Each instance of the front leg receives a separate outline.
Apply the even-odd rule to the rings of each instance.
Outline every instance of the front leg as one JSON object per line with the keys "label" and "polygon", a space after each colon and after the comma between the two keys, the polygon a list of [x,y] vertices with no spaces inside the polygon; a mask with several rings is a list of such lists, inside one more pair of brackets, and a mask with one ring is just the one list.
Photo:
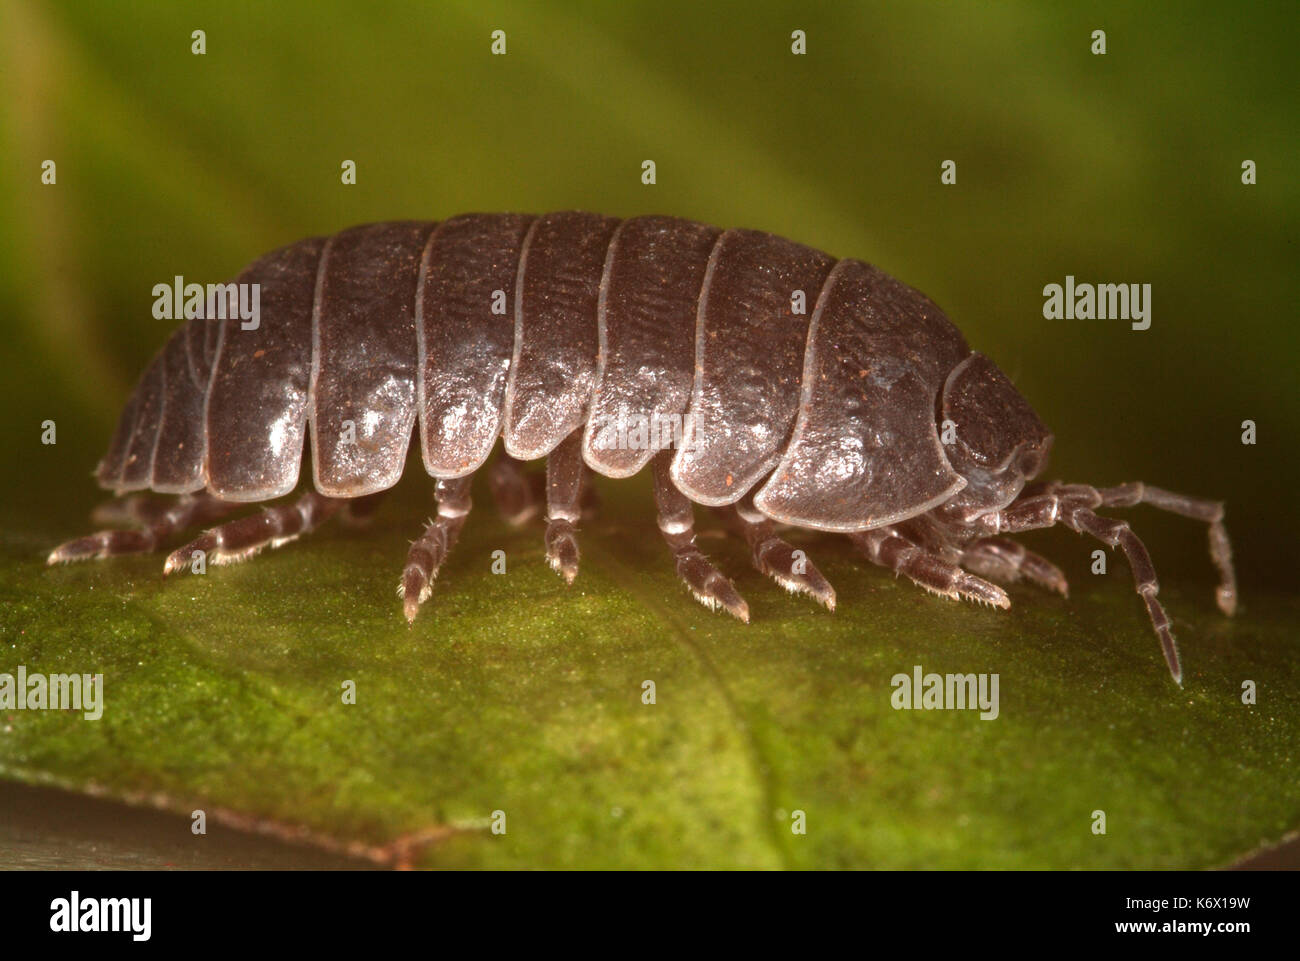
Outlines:
{"label": "front leg", "polygon": [[1126,522],[1098,516],[1091,509],[1081,506],[1070,509],[1063,522],[1072,529],[1090,535],[1113,547],[1117,546],[1124,550],[1132,571],[1137,591],[1144,601],[1172,676],[1177,684],[1182,685],[1182,671],[1177,646],[1171,631],[1170,620],[1156,596],[1159,588],[1155,570],[1144,544]]}
{"label": "front leg", "polygon": [[975,541],[962,552],[961,564],[973,572],[990,578],[1016,582],[1022,575],[1034,583],[1068,597],[1068,582],[1063,572],[1051,562],[1020,544],[1007,538],[994,537]]}
{"label": "front leg", "polygon": [[867,557],[875,563],[907,576],[920,586],[934,593],[954,599],[963,598],[1004,609],[1010,608],[1010,599],[1001,588],[924,549],[889,526],[863,532],[849,533],[849,537]]}

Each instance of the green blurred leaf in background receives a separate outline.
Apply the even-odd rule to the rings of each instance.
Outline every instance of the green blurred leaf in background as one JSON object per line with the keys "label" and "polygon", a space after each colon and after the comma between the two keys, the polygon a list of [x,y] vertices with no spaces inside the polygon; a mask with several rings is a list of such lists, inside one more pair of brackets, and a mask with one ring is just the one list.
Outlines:
{"label": "green blurred leaf in background", "polygon": [[[295,826],[376,852],[409,842],[415,862],[431,866],[1174,867],[1223,865],[1300,827],[1296,663],[1295,383],[1296,5],[944,3],[711,5],[686,3],[63,3],[11,0],[0,14],[0,330],[0,670],[104,671],[109,705],[99,723],[52,711],[0,717],[0,776]],[[1103,578],[1089,573],[1090,545],[1057,531],[1030,541],[1062,564],[1074,587],[1069,602],[1017,588],[1008,614],[948,604],[862,563],[838,539],[795,536],[840,591],[834,616],[772,589],[730,540],[705,541],[752,605],[748,628],[697,608],[678,585],[656,533],[646,478],[603,486],[605,512],[582,532],[583,572],[570,590],[544,566],[540,530],[513,531],[478,509],[413,630],[402,619],[391,589],[432,490],[416,462],[368,532],[332,528],[240,567],[164,584],[160,556],[47,571],[44,552],[84,530],[98,494],[89,476],[136,376],[171,326],[151,317],[152,285],[177,274],[221,280],[272,247],[370,220],[565,208],[674,215],[766,230],[876,264],[926,292],[1010,375],[1058,436],[1050,475],[1103,484],[1137,479],[1226,501],[1242,582],[1242,612],[1229,622],[1215,610],[1203,527],[1140,511],[1133,515],[1154,556],[1188,669],[1184,691],[1170,684],[1122,560]],[[1002,716],[891,710],[889,678],[920,663],[928,670],[1001,672]],[[1153,325],[1043,319],[1042,288],[1065,278],[1153,284]],[[508,55],[489,53],[494,29],[507,31]],[[509,556],[505,577],[488,573],[496,549]],[[790,53],[792,30],[806,31],[808,54]],[[39,443],[44,420],[58,423],[58,444]],[[1107,30],[1106,56],[1088,50],[1096,28]],[[1093,810],[1107,811],[1108,834],[1091,834]],[[1241,444],[1242,421],[1257,422],[1258,444]],[[358,683],[355,707],[337,696],[345,679]],[[957,184],[939,183],[945,159],[957,161]],[[1240,703],[1244,680],[1258,683],[1258,704]],[[57,185],[40,183],[44,160],[57,161]],[[1258,184],[1241,184],[1243,160],[1256,161]],[[346,159],[357,162],[356,186],[339,183]],[[806,812],[807,835],[790,832],[791,812]],[[495,810],[507,812],[507,834],[486,827]],[[191,54],[193,30],[205,30],[207,53]],[[641,183],[643,160],[656,161],[657,183]],[[641,703],[643,681],[656,681],[657,703]]]}

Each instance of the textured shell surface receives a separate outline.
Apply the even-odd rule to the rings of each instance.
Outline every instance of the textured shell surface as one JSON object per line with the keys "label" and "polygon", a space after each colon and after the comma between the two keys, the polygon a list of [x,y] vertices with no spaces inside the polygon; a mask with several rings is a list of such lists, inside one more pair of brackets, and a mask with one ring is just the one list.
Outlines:
{"label": "textured shell surface", "polygon": [[264,501],[294,489],[309,437],[314,488],[325,496],[354,499],[395,485],[417,430],[424,467],[436,479],[464,478],[482,465],[500,436],[508,453],[522,461],[545,457],[578,431],[583,461],[599,474],[619,478],[637,473],[660,450],[672,447],[671,481],[693,502],[713,506],[735,504],[750,493],[756,508],[776,521],[827,530],[863,530],[923,513],[963,487],[939,442],[934,412],[947,377],[971,353],[960,333],[925,296],[862,261],[843,260],[762,231],[720,228],[660,215],[619,220],[582,211],[547,214],[469,214],[439,222],[407,221],[370,224],[289,245],[254,261],[236,281],[260,286],[261,323],[249,330],[236,319],[188,319],[150,363],[128,403],[97,475],[102,486],[118,491],[208,492],[226,501]]}

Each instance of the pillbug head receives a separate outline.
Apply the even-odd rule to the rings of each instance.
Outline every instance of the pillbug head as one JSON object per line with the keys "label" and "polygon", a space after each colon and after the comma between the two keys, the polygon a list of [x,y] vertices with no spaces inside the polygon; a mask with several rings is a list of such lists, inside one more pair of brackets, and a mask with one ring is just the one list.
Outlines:
{"label": "pillbug head", "polygon": [[980,353],[973,353],[947,377],[941,400],[940,421],[954,425],[952,442],[945,445],[945,452],[953,469],[967,480],[967,485],[954,499],[953,508],[967,515],[1000,509],[1011,503],[1026,484],[1045,468],[1053,437],[1018,390],[998,367]]}

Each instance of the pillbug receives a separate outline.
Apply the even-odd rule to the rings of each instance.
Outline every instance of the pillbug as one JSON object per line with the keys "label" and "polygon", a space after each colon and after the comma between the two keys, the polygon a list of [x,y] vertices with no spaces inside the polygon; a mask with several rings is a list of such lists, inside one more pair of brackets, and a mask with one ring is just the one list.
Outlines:
{"label": "pillbug", "polygon": [[[198,550],[215,563],[238,560],[306,533],[342,508],[359,514],[400,477],[415,432],[426,471],[435,479],[436,516],[411,547],[398,587],[407,621],[413,621],[470,510],[470,481],[501,436],[505,452],[488,469],[489,488],[507,519],[521,523],[541,508],[520,462],[545,458],[546,555],[569,583],[578,571],[577,531],[592,472],[623,479],[650,465],[660,528],[682,579],[699,601],[748,621],[748,604],[694,542],[693,503],[717,508],[747,541],[755,566],[790,591],[806,593],[833,611],[836,593],[815,566],[778,535],[782,526],[845,533],[868,558],[937,594],[1008,608],[1010,598],[993,580],[1028,580],[1066,595],[1062,571],[1004,535],[1061,524],[1124,551],[1173,677],[1181,684],[1179,656],[1148,551],[1126,523],[1096,514],[1098,508],[1147,504],[1208,523],[1211,555],[1220,572],[1218,607],[1231,615],[1237,593],[1222,505],[1132,482],[1108,488],[1035,481],[1054,438],[1002,371],[976,351],[930,299],[863,261],[836,258],[771,234],[656,216],[618,220],[588,212],[463,216],[440,222],[379,222],[281,248],[250,265],[236,282],[260,285],[260,322],[190,317],[151,361],[124,411],[96,479],[118,495],[95,516],[135,524],[70,541],[51,552],[49,563],[153,550],[189,526],[213,523],[244,504],[281,498],[295,490],[306,443],[314,482],[296,501],[218,524],[166,558],[165,574],[187,567]],[[179,496],[168,506],[129,492],[146,490]]]}

